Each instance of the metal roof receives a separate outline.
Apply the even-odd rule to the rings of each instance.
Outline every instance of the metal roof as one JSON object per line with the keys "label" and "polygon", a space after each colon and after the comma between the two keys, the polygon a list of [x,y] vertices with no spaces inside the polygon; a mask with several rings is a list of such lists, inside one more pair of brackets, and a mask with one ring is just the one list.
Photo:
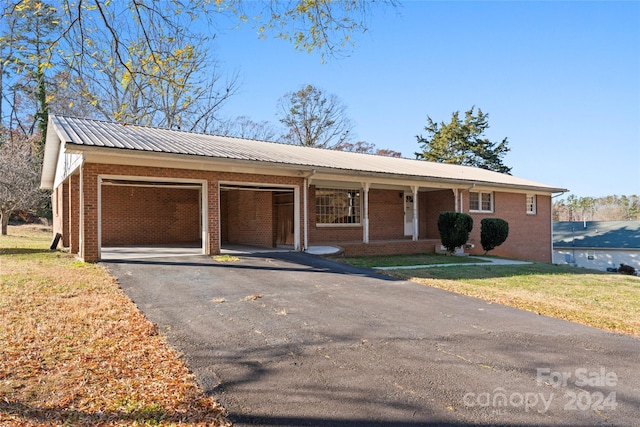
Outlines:
{"label": "metal roof", "polygon": [[553,246],[556,248],[590,248],[613,249],[627,249],[640,250],[640,221],[569,221],[565,222],[555,222],[553,225]]}
{"label": "metal roof", "polygon": [[[286,144],[211,135],[183,131],[149,127],[55,115],[49,115],[48,141],[54,132],[62,142],[80,149],[84,147],[99,147],[136,152],[150,152],[265,163],[277,165],[294,166],[345,174],[352,173],[363,173],[377,175],[405,176],[420,180],[434,179],[465,183],[474,183],[531,189],[553,193],[566,191],[565,189],[474,167],[455,165],[402,158],[398,158],[297,146]],[[45,149],[45,163],[49,160]],[[56,167],[51,164],[47,171]],[[51,149],[52,154],[58,150]]]}

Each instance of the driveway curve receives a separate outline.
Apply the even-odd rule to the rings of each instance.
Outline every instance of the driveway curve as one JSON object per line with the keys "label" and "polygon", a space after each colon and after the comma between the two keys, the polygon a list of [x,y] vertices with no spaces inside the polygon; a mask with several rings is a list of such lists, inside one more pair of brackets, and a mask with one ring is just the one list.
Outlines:
{"label": "driveway curve", "polygon": [[640,416],[640,340],[408,282],[301,253],[270,253],[239,256],[239,261],[219,263],[205,256],[112,261],[104,264],[119,281],[121,287],[151,321],[157,324],[172,346],[182,353],[201,386],[227,408],[235,425],[294,426],[381,426],[490,425],[553,426],[636,425]]}

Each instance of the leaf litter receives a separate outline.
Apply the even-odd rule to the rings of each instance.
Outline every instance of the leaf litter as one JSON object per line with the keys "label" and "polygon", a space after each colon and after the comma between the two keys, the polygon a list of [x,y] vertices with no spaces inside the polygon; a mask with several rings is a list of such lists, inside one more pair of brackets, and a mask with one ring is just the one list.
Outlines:
{"label": "leaf litter", "polygon": [[[90,264],[79,265],[71,255],[58,252],[41,252],[30,255],[5,253],[0,261],[0,369],[0,425],[7,426],[98,425],[111,426],[150,424],[158,425],[213,426],[230,426],[225,411],[215,400],[196,385],[195,378],[158,330],[157,326],[147,320],[102,266]],[[6,241],[0,239],[0,253]]]}

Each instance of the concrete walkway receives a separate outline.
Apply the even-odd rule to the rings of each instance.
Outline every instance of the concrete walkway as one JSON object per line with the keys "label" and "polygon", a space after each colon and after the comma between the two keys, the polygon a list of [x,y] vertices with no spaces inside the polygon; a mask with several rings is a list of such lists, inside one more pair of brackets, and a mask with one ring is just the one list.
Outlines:
{"label": "concrete walkway", "polygon": [[402,266],[376,267],[372,267],[376,270],[387,270],[410,269],[418,269],[438,267],[468,266],[489,265],[491,264],[496,265],[521,265],[532,264],[531,262],[502,259],[475,256],[471,258],[481,260],[481,262],[473,263],[459,263],[437,264],[420,265]]}

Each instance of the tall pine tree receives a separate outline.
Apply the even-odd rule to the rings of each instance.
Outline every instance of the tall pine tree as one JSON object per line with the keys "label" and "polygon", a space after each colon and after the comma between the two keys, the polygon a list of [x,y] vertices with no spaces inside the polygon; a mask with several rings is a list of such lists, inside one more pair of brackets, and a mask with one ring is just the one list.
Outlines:
{"label": "tall pine tree", "polygon": [[488,114],[482,112],[480,108],[476,110],[475,106],[465,112],[464,120],[460,119],[458,110],[453,113],[450,123],[442,122],[438,124],[427,116],[428,123],[425,129],[427,136],[418,135],[417,140],[423,151],[415,153],[416,158],[436,162],[472,166],[503,173],[510,174],[511,168],[503,164],[502,159],[510,150],[506,137],[499,143],[490,141],[484,134],[489,127],[488,120]]}

